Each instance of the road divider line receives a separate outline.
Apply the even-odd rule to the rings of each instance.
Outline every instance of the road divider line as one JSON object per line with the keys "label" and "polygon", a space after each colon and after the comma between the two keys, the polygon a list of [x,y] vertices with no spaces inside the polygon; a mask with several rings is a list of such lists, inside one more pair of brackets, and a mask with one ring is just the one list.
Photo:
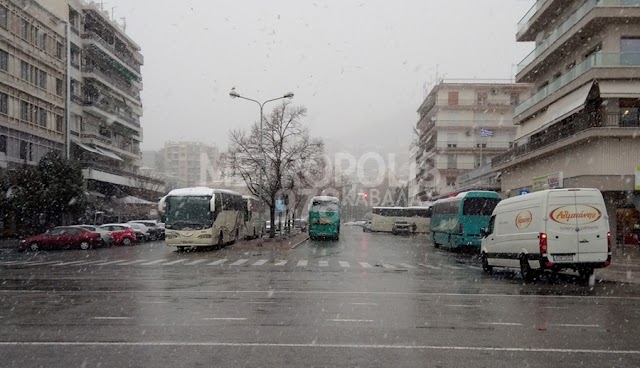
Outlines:
{"label": "road divider line", "polygon": [[328,261],[319,261],[318,263],[319,267],[328,267]]}
{"label": "road divider line", "polygon": [[440,267],[420,263],[417,265],[432,269],[436,270],[440,270],[442,268]]}
{"label": "road divider line", "polygon": [[157,260],[145,263],[142,263],[143,266],[150,265],[152,265],[160,263],[167,261],[167,259],[159,259],[161,260]]}
{"label": "road divider line", "polygon": [[115,264],[120,262],[124,262],[127,260],[114,260],[116,261],[112,261],[101,263],[95,264],[99,266]]}
{"label": "road divider line", "polygon": [[579,327],[594,328],[598,328],[601,326],[597,324],[551,324],[551,326],[568,327]]}
{"label": "road divider line", "polygon": [[565,310],[570,308],[568,307],[552,306],[546,306],[541,308],[546,309],[558,309]]}
{"label": "road divider line", "polygon": [[179,263],[184,262],[187,260],[185,259],[179,259],[177,260],[161,264],[164,266],[170,265],[174,265]]}
{"label": "road divider line", "polygon": [[285,260],[281,260],[277,262],[273,265],[278,266],[282,266],[287,265],[285,264],[289,261]]}
{"label": "road divider line", "polygon": [[371,306],[375,306],[379,305],[376,303],[366,302],[362,302],[360,303],[357,302],[353,303],[350,304],[354,305]]}
{"label": "road divider line", "polygon": [[479,307],[479,305],[474,305],[456,304],[447,304],[449,305],[444,305],[448,307],[461,308],[466,308],[470,307],[471,308],[475,307]]}
{"label": "road divider line", "polygon": [[28,264],[28,266],[45,265],[49,265],[60,262],[61,261],[48,261],[46,262],[40,262],[32,263]]}
{"label": "road divider line", "polygon": [[523,324],[521,323],[517,323],[499,322],[483,322],[478,324],[483,325],[490,325],[507,326],[523,326]]}
{"label": "road divider line", "polygon": [[349,263],[349,262],[344,261],[340,261],[338,262],[341,267],[347,268],[351,267]]}
{"label": "road divider line", "polygon": [[164,341],[115,342],[97,341],[1,341],[0,346],[93,346],[116,347],[173,347],[177,346],[190,347],[222,347],[245,348],[296,348],[319,349],[354,349],[377,350],[424,350],[494,352],[523,353],[583,354],[588,355],[640,355],[640,350],[621,350],[554,348],[508,347],[470,346],[422,345],[399,345],[351,344],[319,344],[314,342],[310,343],[281,343],[229,342],[206,342]]}
{"label": "road divider line", "polygon": [[360,265],[364,268],[372,268],[372,267],[369,263],[365,262],[359,262]]}
{"label": "road divider line", "polygon": [[200,263],[202,263],[208,261],[208,259],[199,259],[201,260],[197,260],[184,264],[189,266],[193,265],[196,265]]}
{"label": "road divider line", "polygon": [[405,263],[400,263],[399,265],[405,268],[411,269],[415,269],[416,267],[412,265]]}
{"label": "road divider line", "polygon": [[243,264],[249,261],[247,260],[249,259],[240,259],[230,264],[230,266],[238,266]]}
{"label": "road divider line", "polygon": [[390,264],[383,263],[382,266],[383,268],[388,269],[396,269],[396,267]]}
{"label": "road divider line", "polygon": [[120,317],[110,316],[106,316],[104,317],[92,317],[92,319],[101,320],[125,320],[132,319],[132,317]]}
{"label": "road divider line", "polygon": [[454,270],[461,270],[462,268],[462,267],[447,265],[439,265],[445,268],[451,269]]}
{"label": "road divider line", "polygon": [[129,262],[121,263],[118,264],[118,266],[129,265],[137,264],[138,263],[142,263],[148,261],[145,259],[141,260],[137,260]]}
{"label": "road divider line", "polygon": [[308,261],[306,260],[299,260],[297,263],[297,267],[306,267],[308,265]]}
{"label": "road divider line", "polygon": [[268,260],[266,259],[263,259],[259,260],[253,263],[252,266],[261,266],[268,262]]}
{"label": "road divider line", "polygon": [[85,260],[80,260],[82,261],[63,262],[56,264],[52,265],[55,266],[63,266],[76,264],[85,262]]}
{"label": "road divider line", "polygon": [[328,321],[337,322],[366,322],[371,323],[369,322],[374,322],[374,320],[362,319],[328,319]]}
{"label": "road divider line", "polygon": [[211,317],[207,318],[203,318],[203,320],[223,320],[238,321],[243,320],[241,321],[247,320],[247,318],[231,317]]}
{"label": "road divider line", "polygon": [[229,260],[227,259],[221,259],[217,260],[213,262],[206,264],[209,265],[213,265],[213,266],[217,265],[221,265],[227,261]]}

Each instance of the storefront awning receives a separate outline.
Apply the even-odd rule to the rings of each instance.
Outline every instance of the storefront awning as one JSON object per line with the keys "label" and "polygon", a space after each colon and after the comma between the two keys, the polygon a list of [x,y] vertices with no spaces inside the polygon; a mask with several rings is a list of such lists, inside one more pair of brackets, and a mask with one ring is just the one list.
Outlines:
{"label": "storefront awning", "polygon": [[99,151],[92,147],[88,145],[82,144],[84,143],[76,142],[74,141],[73,143],[85,150],[94,153],[101,154]]}
{"label": "storefront awning", "polygon": [[600,98],[640,98],[640,86],[637,81],[600,81],[598,85],[600,92]]}
{"label": "storefront awning", "polygon": [[99,151],[99,153],[103,154],[103,155],[120,161],[124,161],[123,159],[114,153],[108,150],[103,148],[95,147],[95,149]]}
{"label": "storefront awning", "polygon": [[124,204],[137,204],[150,205],[155,203],[133,196],[127,196],[125,197],[116,199],[116,202]]}

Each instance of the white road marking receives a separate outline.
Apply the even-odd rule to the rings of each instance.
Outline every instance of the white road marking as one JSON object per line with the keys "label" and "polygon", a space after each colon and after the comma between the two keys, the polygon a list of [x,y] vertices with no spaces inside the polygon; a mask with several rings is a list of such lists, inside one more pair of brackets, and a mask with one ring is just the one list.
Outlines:
{"label": "white road marking", "polygon": [[551,324],[551,326],[570,327],[581,327],[596,328],[601,327],[597,324]]}
{"label": "white road marking", "polygon": [[412,269],[416,268],[415,266],[405,263],[400,263],[399,265],[405,268]]}
{"label": "white road marking", "polygon": [[138,263],[142,263],[148,261],[145,259],[141,260],[137,260],[129,262],[121,263],[117,264],[120,266],[125,265],[132,265]]}
{"label": "white road marking", "polygon": [[203,318],[203,320],[239,320],[247,320],[247,318],[229,317],[213,317],[211,318]]}
{"label": "white road marking", "polygon": [[60,266],[71,265],[86,262],[84,261],[74,261],[70,262],[64,262],[52,265],[55,266]]}
{"label": "white road marking", "polygon": [[249,301],[244,303],[248,304],[274,304],[277,302],[273,301]]}
{"label": "white road marking", "polygon": [[187,265],[196,265],[200,263],[202,263],[208,261],[208,259],[199,259],[201,260],[197,260],[184,264]]}
{"label": "white road marking", "polygon": [[318,264],[321,267],[327,267],[328,265],[328,261],[319,261]]}
{"label": "white road marking", "polygon": [[339,322],[374,322],[374,320],[358,319],[328,319],[328,321]]}
{"label": "white road marking", "polygon": [[112,261],[101,263],[95,264],[99,266],[105,265],[108,265],[117,263],[121,262],[125,262],[127,260],[115,260],[117,261]]}
{"label": "white road marking", "polygon": [[375,303],[371,303],[363,302],[361,303],[352,303],[350,304],[355,305],[372,306],[376,306],[379,304]]}
{"label": "white road marking", "polygon": [[337,262],[339,263],[340,267],[348,268],[351,267],[349,263],[350,262],[342,261]]}
{"label": "white road marking", "polygon": [[478,305],[472,305],[456,304],[449,304],[444,306],[451,307],[464,307],[462,308],[469,307],[478,307]]}
{"label": "white road marking", "polygon": [[440,270],[442,268],[440,267],[439,267],[431,265],[423,264],[419,263],[418,265],[428,268],[436,270]]}
{"label": "white road marking", "polygon": [[206,264],[209,265],[221,265],[227,261],[229,260],[227,259],[220,259],[218,260],[217,260],[213,262]]}
{"label": "white road marking", "polygon": [[441,266],[445,268],[446,268],[454,270],[459,270],[463,268],[461,267],[454,266],[448,265],[439,265]]}
{"label": "white road marking", "polygon": [[388,269],[396,269],[396,267],[392,265],[388,264],[384,264],[383,262],[382,266],[383,268]]}
{"label": "white road marking", "polygon": [[186,261],[186,259],[179,259],[177,260],[161,264],[164,266],[168,265],[172,265],[180,263]]}
{"label": "white road marking", "polygon": [[142,301],[139,303],[144,304],[166,304],[169,302],[165,301]]}
{"label": "white road marking", "polygon": [[41,265],[45,265],[57,263],[60,261],[49,261],[47,262],[39,262],[28,264],[30,266]]}
{"label": "white road marking", "polygon": [[103,320],[124,320],[131,319],[131,317],[112,317],[106,316],[108,317],[92,317],[92,319]]}
{"label": "white road marking", "polygon": [[0,346],[105,346],[118,347],[135,346],[172,347],[176,346],[193,347],[206,347],[275,348],[298,348],[321,349],[367,349],[396,350],[427,350],[460,351],[507,352],[574,354],[583,354],[630,355],[640,355],[640,350],[617,350],[595,349],[567,349],[516,347],[501,347],[426,345],[392,345],[356,344],[329,344],[307,343],[258,343],[226,342],[200,342],[166,341],[127,342],[53,341],[31,342],[19,341],[1,341]]}
{"label": "white road marking", "polygon": [[568,307],[552,306],[546,306],[541,308],[546,309],[560,309],[565,310],[570,308]]}
{"label": "white road marking", "polygon": [[161,260],[157,260],[145,263],[142,263],[142,265],[152,265],[160,263],[167,261],[167,259],[159,259]]}
{"label": "white road marking", "polygon": [[372,268],[372,267],[369,263],[365,262],[359,262],[360,265],[364,268]]}
{"label": "white road marking", "polygon": [[259,260],[253,263],[252,266],[261,266],[268,262],[268,260],[266,259],[263,259]]}
{"label": "white road marking", "polygon": [[278,266],[282,266],[287,265],[285,264],[289,261],[285,260],[281,260],[277,262],[273,265]]}
{"label": "white road marking", "polygon": [[247,260],[249,259],[240,259],[230,264],[230,266],[236,266],[241,265],[249,261]]}
{"label": "white road marking", "polygon": [[308,265],[308,261],[306,260],[299,260],[297,264],[298,267],[306,267]]}
{"label": "white road marking", "polygon": [[478,324],[483,325],[491,325],[508,326],[521,326],[524,324],[520,323],[516,323],[498,322],[483,322]]}

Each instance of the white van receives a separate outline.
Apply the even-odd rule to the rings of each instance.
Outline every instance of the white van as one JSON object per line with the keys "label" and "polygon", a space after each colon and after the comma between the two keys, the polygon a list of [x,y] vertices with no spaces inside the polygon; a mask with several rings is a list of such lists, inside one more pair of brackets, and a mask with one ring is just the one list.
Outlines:
{"label": "white van", "polygon": [[500,202],[493,211],[488,228],[482,231],[481,255],[484,272],[491,273],[493,267],[519,268],[524,279],[531,279],[538,273],[547,270],[557,272],[563,269],[577,270],[582,278],[587,279],[593,274],[594,269],[609,266],[611,259],[611,244],[608,217],[601,192],[596,189],[557,189],[537,192],[507,199]]}

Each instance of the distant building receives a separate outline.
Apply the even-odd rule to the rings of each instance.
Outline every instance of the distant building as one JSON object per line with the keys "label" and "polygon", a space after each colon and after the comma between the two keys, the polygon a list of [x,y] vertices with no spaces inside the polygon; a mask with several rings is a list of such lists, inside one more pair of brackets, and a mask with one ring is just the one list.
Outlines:
{"label": "distant building", "polygon": [[170,186],[180,187],[207,186],[220,180],[219,152],[216,146],[199,142],[166,142],[162,151],[164,174],[173,181]]}
{"label": "distant building", "polygon": [[418,142],[412,142],[409,147],[409,180],[407,184],[408,198],[409,205],[418,205],[422,202],[418,196],[419,188],[418,184],[417,169],[418,164],[417,159],[419,148]]}
{"label": "distant building", "polygon": [[458,177],[491,161],[493,157],[510,149],[516,133],[516,128],[513,124],[513,111],[520,100],[528,97],[530,93],[530,85],[497,80],[480,81],[448,80],[439,83],[431,90],[417,111],[420,117],[417,126],[420,135],[416,157],[417,165],[415,178],[418,188],[417,197],[422,201],[428,201],[455,192]]}

